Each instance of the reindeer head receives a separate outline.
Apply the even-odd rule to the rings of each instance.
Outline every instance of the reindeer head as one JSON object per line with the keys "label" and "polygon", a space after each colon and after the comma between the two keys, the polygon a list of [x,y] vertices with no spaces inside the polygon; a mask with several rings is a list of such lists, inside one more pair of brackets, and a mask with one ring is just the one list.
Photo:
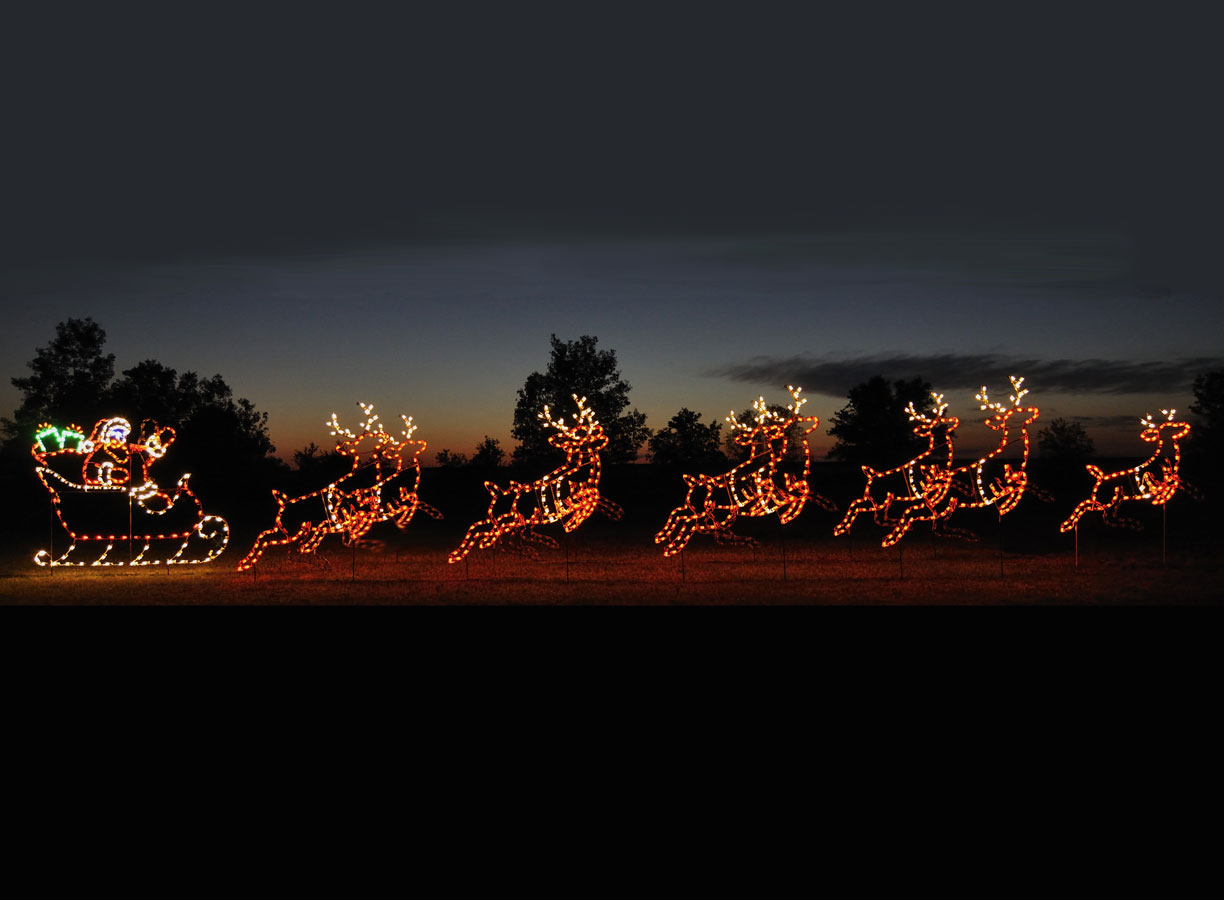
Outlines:
{"label": "reindeer head", "polygon": [[596,452],[604,449],[609,444],[609,439],[596,418],[593,410],[585,407],[586,398],[572,395],[577,407],[577,413],[573,416],[575,423],[572,427],[565,424],[564,417],[555,420],[551,418],[549,405],[545,405],[538,417],[549,427],[556,429],[556,433],[549,436],[548,443],[555,448],[565,451],[568,456],[580,450],[592,451]]}
{"label": "reindeer head", "polygon": [[1185,437],[1190,432],[1190,423],[1175,421],[1176,409],[1160,410],[1167,417],[1165,422],[1154,422],[1150,413],[1139,422],[1145,427],[1140,436],[1145,442],[1157,442],[1165,440],[1176,442]]}
{"label": "reindeer head", "polygon": [[387,432],[374,412],[372,404],[359,403],[365,417],[361,433],[355,433],[350,429],[341,426],[335,413],[327,423],[330,433],[339,439],[335,449],[342,455],[352,457],[354,469],[363,461],[379,465],[379,478],[389,477],[400,470],[406,462],[410,465],[415,464],[419,456],[426,448],[426,442],[411,439],[417,427],[412,422],[412,417],[400,416],[405,426],[402,440]]}
{"label": "reindeer head", "polygon": [[916,423],[912,429],[915,436],[928,438],[935,434],[936,429],[941,429],[947,434],[951,434],[959,425],[959,419],[954,416],[948,417],[943,415],[949,405],[944,401],[944,395],[932,392],[931,396],[935,404],[936,409],[933,415],[926,412],[919,412],[911,401],[906,408],[910,421]]}
{"label": "reindeer head", "polygon": [[1035,421],[1039,415],[1039,411],[1034,405],[1021,406],[1020,401],[1030,391],[1022,388],[1024,377],[1009,376],[1013,391],[1009,398],[1011,407],[989,400],[986,386],[982,386],[980,392],[974,396],[981,404],[980,410],[991,410],[993,414],[986,418],[985,425],[994,430],[1004,430],[1012,418],[1018,415],[1024,417],[1018,424],[1023,427]]}
{"label": "reindeer head", "polygon": [[799,410],[808,399],[799,396],[803,388],[786,385],[793,402],[787,406],[787,415],[784,416],[767,406],[762,395],[752,404],[755,422],[751,424],[740,422],[732,409],[726,419],[733,435],[732,440],[739,445],[749,447],[758,446],[763,453],[766,449],[780,457],[785,454],[787,447],[786,432],[797,422],[812,423],[802,431],[805,436],[819,427],[819,418],[814,416],[799,416]]}

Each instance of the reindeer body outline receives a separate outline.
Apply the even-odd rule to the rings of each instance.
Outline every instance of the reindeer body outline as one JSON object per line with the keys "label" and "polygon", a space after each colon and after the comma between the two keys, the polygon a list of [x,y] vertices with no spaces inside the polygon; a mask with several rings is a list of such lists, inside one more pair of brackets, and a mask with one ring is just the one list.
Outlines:
{"label": "reindeer body outline", "polygon": [[491,497],[486,517],[470,525],[459,546],[448,555],[448,565],[462,561],[475,549],[490,549],[508,536],[554,549],[559,546],[553,538],[535,531],[536,526],[560,522],[565,533],[572,533],[597,510],[616,522],[624,516],[621,507],[601,495],[598,487],[601,474],[600,452],[608,445],[609,439],[591,409],[585,408],[586,398],[573,395],[577,408],[574,427],[565,425],[564,418],[553,421],[547,404],[538,417],[557,431],[548,438],[549,445],[566,452],[566,463],[538,479],[525,483],[512,480],[504,488],[490,481],[483,482]]}
{"label": "reindeer body outline", "polygon": [[[956,510],[979,509],[994,506],[1000,518],[1011,512],[1020,502],[1028,485],[1027,463],[1032,445],[1027,427],[1039,418],[1040,410],[1033,405],[1021,406],[1020,402],[1029,391],[1023,388],[1024,377],[1009,376],[1014,393],[1010,395],[1011,407],[991,401],[985,385],[975,397],[981,404],[981,410],[993,412],[985,421],[986,426],[1000,433],[999,443],[995,448],[972,463],[949,469],[947,474],[951,496],[944,507],[933,504],[929,515],[915,514],[914,521],[930,520],[936,534],[976,541],[977,537],[973,532],[951,526],[948,522]],[[1004,462],[1002,475],[987,482],[986,470],[1015,440],[1009,439],[1012,420],[1020,416],[1024,418],[1017,426],[1023,448],[1019,467],[1013,467],[1010,462]]]}
{"label": "reindeer body outline", "polygon": [[[1123,527],[1137,531],[1142,530],[1142,522],[1120,514],[1121,508],[1125,502],[1148,502],[1154,506],[1166,505],[1184,484],[1180,476],[1181,441],[1190,433],[1190,423],[1175,421],[1175,409],[1161,410],[1167,421],[1154,422],[1150,413],[1140,421],[1144,428],[1140,436],[1143,441],[1157,444],[1152,455],[1140,465],[1109,473],[1094,464],[1086,464],[1086,469],[1095,481],[1088,497],[1077,505],[1071,514],[1060,526],[1061,534],[1074,530],[1083,516],[1089,512],[1101,511],[1103,523],[1111,527]],[[1166,442],[1172,443],[1172,460],[1165,454]],[[1158,481],[1152,472],[1159,462],[1161,476]],[[1107,492],[1108,500],[1101,499]]]}
{"label": "reindeer body outline", "polygon": [[[323,488],[293,498],[278,489],[272,491],[277,507],[274,525],[260,533],[251,549],[237,565],[240,572],[255,566],[266,550],[275,546],[295,547],[302,557],[313,556],[328,535],[339,534],[347,547],[364,537],[375,524],[393,520],[397,527],[404,531],[418,510],[438,520],[443,517],[439,511],[418,497],[421,474],[419,457],[427,448],[427,442],[411,438],[416,429],[411,417],[402,416],[405,426],[402,441],[382,429],[371,405],[361,403],[366,418],[361,435],[341,427],[334,412],[328,423],[332,435],[344,438],[337,442],[336,452],[352,458],[350,471]],[[374,441],[372,448],[364,452],[361,444],[368,440]],[[398,481],[412,481],[411,489]]]}
{"label": "reindeer body outline", "polygon": [[[852,502],[843,518],[834,529],[835,537],[848,533],[860,513],[871,512],[877,525],[891,529],[880,544],[885,548],[893,546],[904,537],[914,522],[923,517],[923,511],[930,512],[948,496],[951,488],[950,471],[954,453],[952,437],[959,425],[958,417],[944,415],[948,405],[944,402],[944,395],[931,393],[937,407],[933,417],[918,412],[912,402],[907,407],[915,436],[927,438],[928,446],[922,453],[903,464],[886,470],[879,470],[867,465],[861,466],[866,482],[862,496]],[[957,498],[950,498],[947,512],[949,516],[957,504]],[[937,447],[947,450],[944,458],[936,458]],[[894,505],[901,508],[900,515],[894,514]]]}
{"label": "reindeer body outline", "polygon": [[[684,502],[672,511],[654,538],[655,544],[664,544],[664,557],[680,554],[695,534],[711,534],[718,544],[755,543],[754,539],[734,534],[731,529],[740,516],[759,517],[778,513],[781,524],[787,524],[797,518],[809,500],[827,509],[835,508],[825,498],[811,492],[807,479],[810,471],[810,448],[807,437],[820,426],[818,416],[798,416],[799,408],[807,401],[798,397],[802,389],[787,385],[792,397],[788,418],[782,419],[765,405],[763,396],[753,403],[757,414],[755,427],[739,423],[733,410],[727,418],[735,432],[734,442],[752,449],[750,456],[728,472],[718,475],[682,475],[687,488]],[[779,471],[779,463],[785,456],[788,445],[787,430],[796,423],[811,423],[803,430],[804,460],[803,474],[798,477]]]}

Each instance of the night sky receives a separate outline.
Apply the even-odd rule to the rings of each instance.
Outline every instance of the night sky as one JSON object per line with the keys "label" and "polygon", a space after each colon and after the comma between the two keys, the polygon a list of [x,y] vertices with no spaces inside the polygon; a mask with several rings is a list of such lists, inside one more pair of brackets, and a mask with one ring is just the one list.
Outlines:
{"label": "night sky", "polygon": [[548,338],[592,334],[617,353],[634,402],[656,429],[684,405],[715,418],[762,395],[781,403],[787,382],[803,385],[826,424],[851,386],[873,375],[928,378],[966,423],[964,447],[989,440],[972,395],[983,382],[1003,395],[1009,374],[1024,375],[1044,418],[1077,417],[1104,452],[1143,453],[1137,419],[1162,407],[1187,408],[1194,375],[1224,365],[1219,86],[1224,80],[1207,19],[1156,6],[1133,18],[1108,7],[893,4],[716,10],[704,5],[500,4],[403,5],[395,16],[342,5],[69,7],[8,13],[5,62],[1,409],[8,415],[20,400],[9,382],[68,316],[91,316],[106,328],[118,371],[147,358],[224,379],[266,413],[280,454],[329,439],[323,423],[333,410],[353,425],[359,400],[374,403],[385,421],[412,414],[430,448],[470,452],[486,433],[509,449],[515,390],[548,360]]}

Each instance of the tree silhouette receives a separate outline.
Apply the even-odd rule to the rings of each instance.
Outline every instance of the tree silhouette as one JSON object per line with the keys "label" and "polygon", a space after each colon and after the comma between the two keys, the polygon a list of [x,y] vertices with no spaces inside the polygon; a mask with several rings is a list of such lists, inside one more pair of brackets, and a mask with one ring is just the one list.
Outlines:
{"label": "tree silhouette", "polygon": [[1095,451],[1094,443],[1079,423],[1069,421],[1063,418],[1055,418],[1045,427],[1038,431],[1038,450],[1043,458],[1072,462],[1079,462],[1094,455]]}
{"label": "tree silhouette", "polygon": [[683,407],[669,421],[666,427],[655,432],[649,439],[649,449],[651,461],[658,465],[685,469],[686,473],[705,474],[725,465],[726,457],[720,448],[722,423],[715,421],[707,425],[700,422],[701,414]]}
{"label": "tree silhouette", "polygon": [[518,393],[511,435],[520,443],[513,453],[513,462],[555,464],[562,454],[547,443],[550,431],[537,416],[547,403],[554,418],[565,416],[568,422],[575,410],[573,395],[587,398],[587,407],[593,410],[609,439],[609,445],[601,455],[607,462],[633,462],[641,445],[650,437],[650,431],[645,425],[646,416],[635,408],[628,413],[630,384],[622,378],[614,350],[597,350],[597,337],[583,335],[575,341],[560,341],[554,333],[550,338],[551,346],[550,360],[546,372],[532,372]]}
{"label": "tree silhouette", "polygon": [[446,468],[455,468],[467,465],[469,460],[465,454],[450,451],[448,448],[443,448],[435,454],[435,459],[438,466]]}
{"label": "tree silhouette", "polygon": [[56,336],[48,345],[35,351],[35,358],[27,363],[32,372],[29,376],[12,378],[11,383],[25,395],[11,419],[2,419],[6,438],[32,439],[33,430],[40,424],[54,419],[63,424],[73,423],[88,429],[98,413],[100,399],[105,396],[114,375],[114,354],[102,354],[107,334],[92,318],[81,319],[70,318],[56,326]]}
{"label": "tree silhouette", "polygon": [[489,468],[495,468],[501,466],[504,460],[505,452],[501,449],[499,441],[486,435],[484,439],[477,447],[469,463],[472,467]]}
{"label": "tree silhouette", "polygon": [[276,450],[267,431],[267,414],[258,411],[247,398],[236,398],[220,374],[203,380],[195,372],[180,373],[153,359],[144,360],[114,380],[114,354],[102,354],[107,333],[89,318],[83,320],[69,319],[56,327],[56,337],[28,363],[34,375],[12,381],[25,395],[12,420],[5,419],[5,459],[21,457],[31,444],[35,427],[43,421],[89,429],[101,416],[119,415],[127,418],[138,432],[145,419],[176,429],[176,439],[160,465],[162,470],[193,474],[193,486],[212,499],[240,500],[252,492],[265,493],[268,482],[284,475],[288,467],[270,455]]}
{"label": "tree silhouette", "polygon": [[921,377],[891,382],[877,375],[850,390],[847,404],[830,418],[831,426],[827,432],[837,440],[827,455],[831,458],[861,465],[885,468],[904,462],[923,449],[923,441],[914,436],[906,407],[911,401],[919,411],[934,409],[931,402],[931,385]]}

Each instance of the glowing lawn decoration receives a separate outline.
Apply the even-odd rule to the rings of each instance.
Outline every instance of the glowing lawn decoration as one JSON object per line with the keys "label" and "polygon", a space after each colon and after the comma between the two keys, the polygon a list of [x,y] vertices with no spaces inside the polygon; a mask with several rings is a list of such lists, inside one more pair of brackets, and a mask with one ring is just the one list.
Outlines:
{"label": "glowing lawn decoration", "polygon": [[[972,463],[950,469],[947,473],[951,490],[938,501],[927,500],[926,512],[916,507],[908,507],[904,513],[914,521],[931,520],[937,533],[976,541],[978,536],[964,529],[955,528],[947,524],[953,513],[960,510],[994,507],[1001,518],[1013,510],[1021,500],[1028,484],[1027,466],[1030,450],[1030,440],[1027,428],[1040,416],[1038,408],[1031,405],[1020,406],[1022,398],[1030,392],[1022,387],[1025,378],[1009,377],[1013,391],[1009,398],[1011,406],[989,400],[988,389],[984,385],[975,397],[981,404],[980,410],[993,412],[985,421],[986,426],[1000,433],[998,446]],[[1018,466],[1002,461],[1002,454],[1017,440],[1023,446]],[[1019,436],[1014,436],[1013,429],[1019,430]]]}
{"label": "glowing lawn decoration", "polygon": [[886,548],[895,545],[904,537],[915,520],[941,502],[948,494],[951,482],[949,474],[953,457],[952,436],[959,424],[959,418],[943,415],[948,407],[942,394],[931,393],[936,408],[933,415],[917,411],[911,401],[907,408],[915,436],[928,439],[927,449],[902,465],[886,470],[877,470],[864,464],[861,468],[867,480],[862,496],[851,504],[842,521],[834,528],[834,534],[839,536],[849,532],[858,514],[871,511],[877,524],[891,529],[880,545]]}
{"label": "glowing lawn decoration", "polygon": [[591,409],[585,407],[586,398],[572,395],[577,407],[574,426],[566,426],[564,418],[552,421],[548,405],[537,417],[557,431],[548,438],[550,445],[567,453],[565,464],[539,479],[525,485],[512,480],[506,489],[487,481],[485,486],[491,496],[487,517],[470,526],[459,547],[449,554],[448,563],[460,563],[474,548],[489,549],[511,534],[552,548],[559,546],[553,538],[535,532],[535,526],[561,522],[565,533],[572,532],[597,510],[614,520],[622,519],[623,512],[618,505],[600,495],[598,487],[601,469],[600,451],[608,445],[608,438]]}
{"label": "glowing lawn decoration", "polygon": [[[1179,475],[1180,457],[1180,441],[1190,433],[1190,423],[1175,421],[1175,410],[1161,410],[1167,421],[1154,422],[1150,413],[1139,422],[1145,427],[1140,436],[1145,442],[1157,444],[1152,455],[1138,466],[1107,474],[1096,465],[1088,464],[1086,468],[1095,482],[1089,497],[1077,505],[1069,518],[1059,526],[1063,534],[1076,528],[1080,519],[1088,512],[1102,511],[1102,522],[1110,526],[1142,530],[1142,524],[1137,520],[1119,515],[1124,502],[1144,501],[1154,506],[1164,506],[1184,485]],[[1168,445],[1172,447],[1170,459]]]}
{"label": "glowing lawn decoration", "polygon": [[[133,427],[122,416],[99,420],[88,438],[75,424],[62,429],[46,423],[39,426],[30,452],[38,464],[34,472],[50,494],[55,516],[70,537],[70,547],[57,558],[49,550],[40,550],[33,560],[40,566],[129,566],[195,564],[212,561],[225,549],[230,534],[224,518],[206,515],[189,485],[190,474],[181,475],[171,493],[164,490],[149,475],[149,467],[164,455],[175,439],[175,429],[146,421],[137,442],[128,441]],[[105,545],[100,555],[87,562],[73,558],[78,546],[96,549]],[[109,555],[120,542],[137,551],[127,560],[110,560]],[[77,501],[90,497],[89,506]]]}
{"label": "glowing lawn decoration", "polygon": [[293,499],[274,489],[273,494],[278,507],[274,526],[260,534],[252,548],[237,566],[240,571],[252,568],[270,546],[297,546],[298,554],[313,555],[326,536],[339,533],[348,546],[361,539],[375,524],[391,520],[403,531],[419,509],[437,520],[443,515],[418,497],[421,474],[419,456],[427,447],[426,442],[411,438],[417,427],[410,417],[400,416],[404,424],[402,441],[385,431],[371,405],[359,403],[366,418],[360,434],[341,426],[334,412],[328,424],[332,436],[338,437],[336,452],[353,459],[350,472],[321,489]]}
{"label": "glowing lawn decoration", "polygon": [[[758,517],[778,513],[781,524],[790,523],[801,513],[808,499],[832,511],[833,505],[822,496],[811,494],[807,481],[810,468],[810,448],[807,436],[820,425],[817,416],[798,416],[799,410],[806,400],[799,397],[802,389],[787,385],[792,400],[786,418],[767,408],[763,396],[754,402],[755,425],[738,422],[733,410],[727,418],[737,444],[751,448],[750,457],[729,472],[718,476],[682,475],[688,488],[684,504],[671,512],[662,528],[654,537],[655,544],[664,544],[664,556],[680,554],[695,533],[712,534],[718,543],[752,543],[753,539],[732,534],[731,528],[739,516]],[[797,423],[810,423],[803,431],[804,460],[802,474],[798,476],[778,471],[787,451],[787,430]]]}

